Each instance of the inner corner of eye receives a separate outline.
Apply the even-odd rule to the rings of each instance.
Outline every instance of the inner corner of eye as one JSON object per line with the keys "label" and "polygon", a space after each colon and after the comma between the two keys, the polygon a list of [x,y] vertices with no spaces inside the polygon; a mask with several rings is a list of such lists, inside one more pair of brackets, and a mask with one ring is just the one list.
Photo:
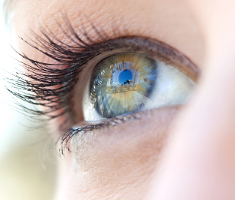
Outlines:
{"label": "inner corner of eye", "polygon": [[175,105],[184,104],[192,90],[194,85],[193,81],[173,65],[169,65],[163,62],[145,55],[136,53],[118,53],[105,58],[98,63],[94,68],[91,74],[90,79],[87,83],[83,99],[83,113],[85,121],[95,121],[106,118],[111,118],[122,115],[125,115],[141,111],[155,108]]}

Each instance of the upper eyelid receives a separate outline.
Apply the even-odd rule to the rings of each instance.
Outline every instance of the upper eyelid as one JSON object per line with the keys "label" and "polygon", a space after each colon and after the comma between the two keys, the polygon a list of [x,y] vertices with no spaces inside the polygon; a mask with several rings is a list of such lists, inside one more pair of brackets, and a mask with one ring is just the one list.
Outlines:
{"label": "upper eyelid", "polygon": [[200,70],[189,58],[174,48],[164,43],[154,39],[135,36],[127,36],[106,41],[110,45],[114,45],[115,49],[109,48],[111,49],[103,49],[104,51],[98,55],[96,61],[89,61],[88,64],[91,62],[91,64],[93,67],[99,62],[107,57],[117,53],[130,53],[130,52],[143,54],[163,62],[167,64],[172,65],[182,71],[185,75],[190,77],[193,81],[197,82],[197,80],[200,74]]}
{"label": "upper eyelid", "polygon": [[[66,24],[65,29],[59,22],[57,25],[64,35],[66,39],[66,42],[64,42],[59,38],[48,28],[42,28],[41,31],[42,36],[33,32],[32,33],[35,39],[29,42],[25,40],[24,41],[34,48],[53,59],[58,61],[58,65],[70,65],[80,60],[73,59],[77,57],[81,58],[81,54],[86,55],[93,57],[100,53],[96,52],[106,50],[107,48],[103,49],[101,44],[110,40],[115,41],[114,39],[120,39],[128,37],[137,38],[139,37],[144,39],[141,42],[143,46],[147,46],[146,43],[148,43],[148,53],[151,52],[152,47],[154,52],[158,51],[160,56],[169,56],[174,59],[179,61],[184,64],[196,71],[199,72],[199,70],[193,62],[189,58],[178,51],[172,47],[163,42],[157,41],[156,39],[146,38],[144,36],[132,35],[127,31],[122,32],[113,27],[113,31],[111,35],[107,33],[103,30],[102,26],[96,26],[89,20],[90,26],[95,32],[97,36],[95,39],[92,39],[86,29],[83,25],[81,25],[82,29],[75,30],[75,29],[68,18],[66,14],[63,15],[65,24]],[[85,36],[85,40],[84,39],[80,36]],[[46,65],[50,65],[50,63],[45,63]],[[95,48],[95,52],[91,51]],[[137,49],[129,49],[135,51]],[[54,56],[55,53],[58,57]],[[65,57],[62,57],[64,53]],[[53,65],[57,65],[54,62]],[[95,47],[98,46],[98,48]]]}
{"label": "upper eyelid", "polygon": [[[195,82],[198,77],[199,71],[197,66],[187,57],[172,47],[162,42],[158,41],[154,39],[135,36],[126,36],[124,37],[120,37],[105,41],[101,42],[103,43],[92,44],[99,49],[99,53],[86,63],[86,66],[91,66],[91,70],[99,62],[107,57],[117,53],[125,53],[123,52],[130,53],[130,52],[137,53],[141,53],[154,58],[167,64],[172,65],[179,68],[180,71],[184,71],[184,74],[187,75],[188,71],[193,71],[193,77],[190,76]],[[94,60],[95,57],[95,62]]]}

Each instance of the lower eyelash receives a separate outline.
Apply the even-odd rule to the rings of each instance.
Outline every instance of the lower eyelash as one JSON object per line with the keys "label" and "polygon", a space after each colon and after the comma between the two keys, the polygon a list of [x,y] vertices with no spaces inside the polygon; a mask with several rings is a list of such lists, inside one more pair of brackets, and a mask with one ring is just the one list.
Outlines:
{"label": "lower eyelash", "polygon": [[86,125],[79,127],[74,127],[69,130],[64,134],[63,135],[60,140],[61,142],[61,146],[59,150],[59,152],[62,154],[60,155],[64,155],[64,151],[66,150],[70,152],[69,144],[73,137],[81,134],[85,134],[88,132],[95,130],[102,130],[103,128],[107,128],[117,126],[124,123],[128,122],[132,120],[139,120],[144,115],[143,112],[141,113],[134,113],[127,115],[122,116],[118,116],[114,118],[109,119],[105,119],[103,122],[95,123],[89,123]]}

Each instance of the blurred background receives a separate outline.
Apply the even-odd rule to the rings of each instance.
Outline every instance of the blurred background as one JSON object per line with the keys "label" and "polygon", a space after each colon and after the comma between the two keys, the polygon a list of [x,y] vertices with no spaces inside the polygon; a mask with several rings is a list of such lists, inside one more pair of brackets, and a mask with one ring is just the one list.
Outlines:
{"label": "blurred background", "polygon": [[38,127],[37,123],[29,120],[15,108],[13,96],[4,88],[6,83],[2,78],[6,74],[5,70],[12,72],[16,66],[20,64],[16,62],[17,56],[12,49],[11,45],[17,48],[14,39],[15,37],[13,32],[10,27],[6,27],[3,12],[3,0],[0,0],[0,14],[0,65],[0,200],[49,200],[53,199],[53,195],[56,179],[56,162],[51,149],[46,146],[45,143],[49,135],[45,127],[35,128]]}

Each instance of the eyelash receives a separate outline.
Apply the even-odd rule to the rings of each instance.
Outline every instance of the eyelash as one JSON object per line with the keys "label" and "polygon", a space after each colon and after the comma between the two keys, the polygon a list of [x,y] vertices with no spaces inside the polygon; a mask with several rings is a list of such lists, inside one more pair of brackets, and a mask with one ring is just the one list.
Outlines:
{"label": "eyelash", "polygon": [[[48,29],[42,29],[41,31],[42,37],[32,32],[35,40],[29,39],[28,41],[22,38],[21,39],[30,46],[53,60],[57,62],[57,64],[45,63],[34,60],[22,53],[17,52],[21,57],[30,63],[30,65],[23,62],[19,62],[23,65],[26,72],[23,73],[19,71],[13,74],[13,78],[6,77],[10,87],[6,88],[16,97],[30,104],[50,109],[48,111],[29,108],[17,103],[25,112],[31,116],[45,116],[50,119],[54,119],[64,115],[70,112],[70,107],[66,106],[71,97],[70,92],[72,91],[78,80],[78,75],[82,70],[84,65],[93,58],[98,55],[103,51],[106,51],[118,48],[118,45],[114,46],[110,46],[107,42],[109,39],[106,33],[99,31],[93,24],[92,26],[98,37],[99,42],[96,42],[91,39],[85,29],[81,32],[82,36],[86,38],[87,41],[83,40],[77,33],[66,16],[64,18],[66,26],[64,29],[59,23],[58,25],[61,30],[70,41],[76,45],[72,46],[64,43],[59,39]],[[58,114],[52,114],[59,110],[63,110]],[[63,69],[58,69],[61,67],[66,67]],[[59,129],[64,130],[64,126]],[[59,87],[57,89],[53,88],[57,86]]]}
{"label": "eyelash", "polygon": [[[59,28],[65,36],[73,45],[63,42],[52,33],[49,28],[41,30],[41,36],[33,32],[34,40],[30,39],[26,40],[22,38],[21,39],[30,46],[56,62],[56,64],[39,62],[30,58],[23,53],[16,52],[24,59],[31,64],[20,62],[24,66],[25,72],[18,71],[10,77],[6,78],[10,85],[7,89],[16,97],[33,105],[46,108],[42,110],[32,109],[21,104],[17,103],[23,110],[31,116],[45,116],[52,120],[60,117],[64,118],[59,128],[63,133],[61,138],[61,148],[60,150],[63,155],[63,148],[69,149],[68,143],[74,135],[111,126],[115,126],[131,119],[140,119],[140,114],[136,113],[131,115],[118,117],[95,124],[90,124],[77,128],[67,128],[73,126],[74,122],[70,114],[73,113],[73,106],[70,105],[72,97],[72,92],[79,78],[79,74],[90,60],[104,52],[109,52],[118,49],[124,49],[136,52],[141,50],[142,46],[146,46],[148,53],[153,55],[157,52],[159,57],[168,62],[178,62],[179,66],[187,66],[184,68],[190,68],[197,72],[197,67],[186,57],[173,48],[161,42],[155,40],[144,38],[140,38],[136,36],[132,36],[126,32],[122,33],[117,31],[113,28],[113,35],[110,36],[101,29],[90,22],[92,30],[96,33],[97,38],[96,41],[92,40],[84,27],[80,30],[75,30],[65,14],[64,21],[67,27],[63,27],[57,22]],[[142,42],[143,45],[137,45],[136,42]],[[124,40],[128,40],[127,44]]]}

